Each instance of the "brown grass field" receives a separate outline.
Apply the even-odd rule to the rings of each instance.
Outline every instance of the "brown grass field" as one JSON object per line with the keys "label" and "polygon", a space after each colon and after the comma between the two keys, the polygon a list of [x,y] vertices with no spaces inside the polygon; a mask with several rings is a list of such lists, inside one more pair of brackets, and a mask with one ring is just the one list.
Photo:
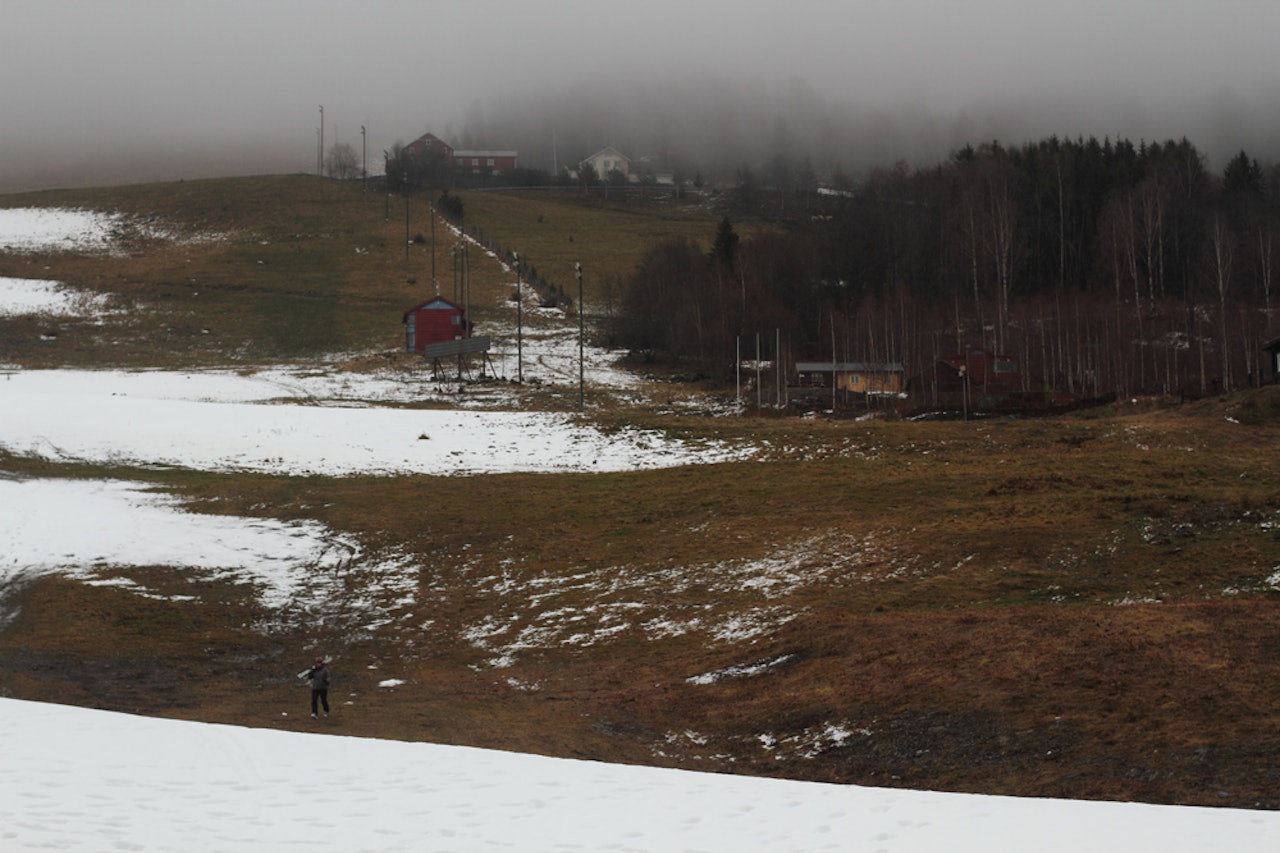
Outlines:
{"label": "brown grass field", "polygon": [[[359,537],[369,555],[394,558],[417,574],[414,602],[378,601],[376,560],[340,577],[351,597],[323,612],[265,611],[249,589],[158,566],[129,570],[154,592],[196,594],[197,601],[165,601],[49,576],[0,588],[0,694],[193,720],[480,746],[584,758],[837,782],[978,792],[1262,808],[1280,808],[1280,388],[1268,387],[1176,407],[1132,403],[1065,418],[937,423],[672,415],[616,406],[593,415],[600,421],[755,443],[765,449],[752,461],[617,474],[319,478],[106,468],[0,455],[0,476],[125,477],[161,484],[201,512],[316,520]],[[52,278],[110,294],[125,311],[99,325],[47,320],[0,317],[0,362],[29,368],[68,365],[191,367],[309,359],[329,352],[394,353],[401,341],[400,312],[423,297],[430,278],[428,244],[404,245],[404,202],[362,197],[359,188],[289,176],[2,197],[0,204],[93,206],[153,217],[219,238],[187,245],[140,238],[118,257],[0,255],[0,275]],[[581,250],[583,265],[620,278],[649,240],[676,232],[709,241],[715,212],[659,205],[614,210],[580,200],[464,194],[469,218],[558,278]],[[335,715],[313,723],[296,675],[318,650],[335,656]],[[509,278],[487,260],[472,269],[494,312]],[[375,623],[353,603],[372,597],[390,616]]]}

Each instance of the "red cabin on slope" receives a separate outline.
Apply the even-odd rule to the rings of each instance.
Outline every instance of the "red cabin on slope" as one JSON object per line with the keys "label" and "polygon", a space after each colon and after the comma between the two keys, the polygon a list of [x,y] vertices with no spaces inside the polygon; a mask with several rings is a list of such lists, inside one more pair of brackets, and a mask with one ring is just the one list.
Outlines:
{"label": "red cabin on slope", "polygon": [[429,344],[456,340],[470,337],[471,325],[465,318],[465,309],[453,302],[438,295],[406,311],[402,317],[406,327],[406,352],[421,351]]}

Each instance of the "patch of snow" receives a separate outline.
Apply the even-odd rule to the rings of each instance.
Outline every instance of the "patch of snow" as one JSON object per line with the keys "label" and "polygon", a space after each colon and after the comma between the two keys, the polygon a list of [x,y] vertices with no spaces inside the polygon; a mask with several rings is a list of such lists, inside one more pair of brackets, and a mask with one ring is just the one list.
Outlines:
{"label": "patch of snow", "polygon": [[[251,585],[257,598],[268,607],[367,614],[379,612],[384,599],[403,608],[413,575],[396,564],[369,560],[357,541],[313,521],[286,521],[184,512],[176,498],[138,482],[106,480],[0,478],[0,583],[52,572],[97,585],[112,585],[154,598],[156,593],[128,575],[134,567],[170,567],[194,580],[224,580]],[[359,572],[362,599],[351,597],[346,579]],[[170,600],[193,597],[191,595],[163,596]]]}
{"label": "patch of snow", "polygon": [[1161,599],[1146,596],[1140,597],[1125,596],[1121,598],[1114,600],[1109,603],[1113,606],[1132,606],[1150,604],[1157,604],[1161,603]]}
{"label": "patch of snow", "polygon": [[54,281],[0,277],[0,316],[38,315],[51,316],[66,316],[70,315],[91,316],[101,314],[106,310],[107,300],[104,296]]}
{"label": "patch of snow", "polygon": [[[748,456],[752,449],[712,443],[694,444],[653,432],[625,429],[606,433],[571,414],[550,412],[426,410],[353,405],[337,408],[312,405],[301,389],[273,374],[245,377],[229,371],[197,373],[49,370],[8,373],[0,378],[0,409],[8,413],[0,426],[0,446],[14,454],[63,461],[184,467],[205,470],[341,476],[359,474],[394,475],[415,473],[453,475],[511,472],[626,471],[722,461]],[[93,411],[92,429],[85,429],[84,412]]]}
{"label": "patch of snow", "polygon": [[724,643],[737,645],[769,634],[774,629],[796,619],[796,614],[787,612],[777,607],[753,608],[726,620],[712,632],[713,639]]}
{"label": "patch of snow", "polygon": [[685,680],[689,683],[700,685],[708,685],[727,678],[735,678],[752,677],[766,673],[794,659],[796,655],[784,654],[771,659],[744,665],[735,665],[708,673],[690,677]]}
{"label": "patch of snow", "polygon": [[0,208],[0,250],[11,252],[62,251],[99,251],[109,248],[113,240],[113,233],[124,217],[120,214],[110,214],[87,210],[58,208]]}
{"label": "patch of snow", "polygon": [[180,243],[193,243],[227,239],[228,235],[216,233],[182,234],[178,229],[156,220],[133,217],[121,213],[65,208],[0,208],[0,252],[29,253],[49,251],[84,252],[110,252],[116,250],[121,242],[131,237],[162,240]]}

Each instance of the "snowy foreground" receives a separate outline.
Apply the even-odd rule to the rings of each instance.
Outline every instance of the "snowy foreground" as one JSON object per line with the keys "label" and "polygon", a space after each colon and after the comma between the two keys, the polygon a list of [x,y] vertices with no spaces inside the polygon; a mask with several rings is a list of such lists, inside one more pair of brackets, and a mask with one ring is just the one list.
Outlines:
{"label": "snowy foreground", "polygon": [[14,700],[0,702],[0,849],[104,851],[467,851],[503,849],[521,851],[1057,851],[1274,851],[1280,841],[1280,814],[1270,812],[997,797],[830,785],[607,764],[429,744],[394,742],[163,720]]}

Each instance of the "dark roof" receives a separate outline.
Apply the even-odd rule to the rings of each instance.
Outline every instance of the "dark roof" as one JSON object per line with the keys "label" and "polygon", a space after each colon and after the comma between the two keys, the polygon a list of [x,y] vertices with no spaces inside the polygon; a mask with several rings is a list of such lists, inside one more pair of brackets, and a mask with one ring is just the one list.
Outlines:
{"label": "dark roof", "polygon": [[842,372],[849,373],[862,372],[902,372],[904,369],[902,364],[898,362],[881,363],[861,362],[796,362],[796,369],[800,372]]}

